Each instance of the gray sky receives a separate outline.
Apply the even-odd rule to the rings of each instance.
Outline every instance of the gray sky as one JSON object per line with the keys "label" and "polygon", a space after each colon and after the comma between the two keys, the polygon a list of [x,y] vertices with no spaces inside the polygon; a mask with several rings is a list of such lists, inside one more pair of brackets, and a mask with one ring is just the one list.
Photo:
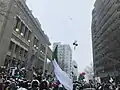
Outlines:
{"label": "gray sky", "polygon": [[70,44],[72,49],[73,49],[73,46],[72,44],[74,40],[77,40],[79,44],[79,46],[75,51],[73,50],[73,60],[77,60],[76,61],[79,67],[79,72],[85,71],[84,70],[84,68],[92,63],[92,53],[91,36],[91,13],[93,8],[93,4],[95,0],[27,0],[27,3],[29,7],[33,12],[34,16],[38,18],[42,26],[42,28],[49,37],[51,42],[51,43],[56,42],[61,42],[65,44]]}

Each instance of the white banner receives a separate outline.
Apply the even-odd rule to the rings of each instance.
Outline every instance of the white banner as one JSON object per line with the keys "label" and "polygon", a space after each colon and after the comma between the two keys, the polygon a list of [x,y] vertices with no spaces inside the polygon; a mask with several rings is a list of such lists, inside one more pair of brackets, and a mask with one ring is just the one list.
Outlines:
{"label": "white banner", "polygon": [[63,71],[62,70],[57,63],[56,60],[54,60],[52,61],[54,68],[54,72],[56,76],[56,77],[59,81],[65,88],[65,89],[69,90],[73,90],[73,85],[72,81],[67,74]]}

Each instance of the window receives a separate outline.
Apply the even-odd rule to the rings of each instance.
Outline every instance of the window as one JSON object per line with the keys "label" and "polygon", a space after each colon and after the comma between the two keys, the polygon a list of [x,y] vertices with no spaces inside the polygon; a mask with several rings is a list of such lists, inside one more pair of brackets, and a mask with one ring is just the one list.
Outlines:
{"label": "window", "polygon": [[44,53],[45,53],[45,46],[41,44],[40,50]]}
{"label": "window", "polygon": [[37,45],[36,46],[37,43],[37,39],[38,38],[34,37],[33,45],[36,49]]}
{"label": "window", "polygon": [[20,52],[19,49],[20,48],[17,44],[16,46],[15,53],[19,53]]}
{"label": "window", "polygon": [[20,20],[17,16],[16,18],[16,22],[15,29],[13,29],[17,32],[19,32],[20,28],[21,21]]}
{"label": "window", "polygon": [[34,38],[33,44],[34,48],[38,49],[39,43],[38,39],[35,37]]}
{"label": "window", "polygon": [[21,36],[24,36],[25,26],[21,21],[20,33]]}
{"label": "window", "polygon": [[9,47],[9,51],[12,51],[14,47],[14,44],[11,40]]}
{"label": "window", "polygon": [[24,57],[27,58],[28,52],[26,51],[25,50]]}
{"label": "window", "polygon": [[39,43],[38,38],[36,42],[37,48],[39,45]]}
{"label": "window", "polygon": [[31,40],[31,32],[29,30],[27,40]]}
{"label": "window", "polygon": [[27,37],[27,33],[28,29],[29,28],[25,27],[24,35],[25,39]]}

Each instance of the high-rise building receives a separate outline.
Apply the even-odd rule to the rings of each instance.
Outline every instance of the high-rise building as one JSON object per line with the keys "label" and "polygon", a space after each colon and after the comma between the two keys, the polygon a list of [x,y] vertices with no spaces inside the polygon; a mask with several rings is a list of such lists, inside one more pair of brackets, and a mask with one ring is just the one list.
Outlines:
{"label": "high-rise building", "polygon": [[53,46],[53,50],[56,46],[57,44],[58,46],[58,56],[57,54],[58,58],[58,63],[62,70],[66,72],[70,77],[71,79],[72,77],[72,71],[71,73],[72,69],[72,65],[71,67],[72,59],[72,50],[70,46],[66,44],[61,44],[60,42],[58,43],[54,43]]}
{"label": "high-rise building", "polygon": [[[120,48],[119,50],[120,46],[120,0],[96,0],[92,14],[92,34],[93,52],[93,56],[94,68],[95,76],[101,77],[102,80],[108,78],[106,77],[111,76],[115,78],[119,77],[120,73],[119,74],[120,68]],[[118,80],[117,78],[116,80]]]}
{"label": "high-rise building", "polygon": [[48,58],[50,59],[52,55],[52,52],[49,47],[50,43],[50,42],[47,36],[42,29],[40,24],[36,18],[33,15],[31,11],[26,4],[25,0],[0,0],[0,66],[5,65],[6,67],[11,66],[15,63],[23,64],[30,69],[31,67],[38,68],[43,67],[44,70],[45,68],[46,59]]}

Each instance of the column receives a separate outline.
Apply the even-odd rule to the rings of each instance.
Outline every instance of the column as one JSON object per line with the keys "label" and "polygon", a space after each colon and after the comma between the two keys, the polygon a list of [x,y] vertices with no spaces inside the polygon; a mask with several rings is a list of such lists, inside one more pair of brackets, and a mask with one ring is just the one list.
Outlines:
{"label": "column", "polygon": [[11,58],[10,63],[10,67],[12,64],[13,56],[15,52],[16,46],[16,44],[14,42],[13,49],[11,52],[10,60]]}
{"label": "column", "polygon": [[47,55],[48,49],[48,45],[45,45],[45,54],[44,61],[43,74],[44,76],[45,72],[47,63]]}
{"label": "column", "polygon": [[22,61],[25,61],[24,54],[25,54],[25,50],[23,49],[21,57]]}
{"label": "column", "polygon": [[20,54],[20,50],[21,48],[19,45],[16,53],[16,58],[18,59]]}

